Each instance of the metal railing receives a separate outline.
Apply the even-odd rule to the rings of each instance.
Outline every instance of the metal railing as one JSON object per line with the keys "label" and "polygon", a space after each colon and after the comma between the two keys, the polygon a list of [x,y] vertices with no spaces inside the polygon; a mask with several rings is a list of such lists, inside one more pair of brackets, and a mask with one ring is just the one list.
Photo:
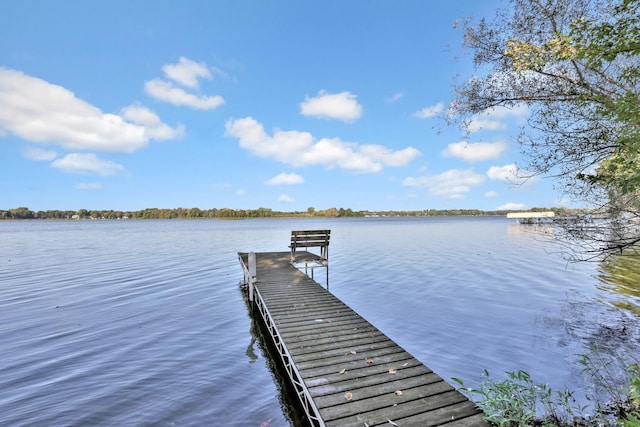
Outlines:
{"label": "metal railing", "polygon": [[251,252],[248,255],[248,264],[246,267],[242,261],[245,282],[247,289],[250,307],[252,304],[259,312],[278,352],[284,368],[288,375],[292,383],[304,411],[312,426],[325,427],[325,423],[321,417],[319,411],[314,402],[292,358],[264,301],[257,286],[258,282],[256,274],[256,258],[255,253]]}

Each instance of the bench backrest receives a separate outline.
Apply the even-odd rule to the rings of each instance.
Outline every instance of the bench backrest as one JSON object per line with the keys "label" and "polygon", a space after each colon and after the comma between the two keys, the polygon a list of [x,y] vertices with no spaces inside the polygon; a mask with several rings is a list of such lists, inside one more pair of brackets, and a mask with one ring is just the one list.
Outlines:
{"label": "bench backrest", "polygon": [[297,230],[291,232],[291,243],[290,247],[293,255],[297,248],[320,247],[321,249],[321,257],[325,258],[327,257],[330,234],[330,230]]}

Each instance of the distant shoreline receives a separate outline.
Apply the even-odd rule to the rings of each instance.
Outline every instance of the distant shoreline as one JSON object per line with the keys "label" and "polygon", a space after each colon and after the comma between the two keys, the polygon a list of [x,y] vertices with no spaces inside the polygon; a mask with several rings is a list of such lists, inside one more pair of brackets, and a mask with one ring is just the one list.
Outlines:
{"label": "distant shoreline", "polygon": [[262,218],[327,218],[378,217],[425,217],[448,216],[504,216],[512,212],[531,212],[552,211],[558,216],[575,215],[583,210],[563,208],[534,208],[527,210],[501,210],[487,211],[476,209],[428,209],[413,211],[371,211],[367,210],[355,211],[351,209],[337,208],[331,208],[320,210],[311,207],[304,211],[285,212],[272,210],[268,208],[246,209],[214,208],[210,209],[190,208],[150,208],[133,211],[107,210],[57,210],[33,211],[26,207],[21,207],[5,210],[0,210],[0,220],[45,220],[49,219],[66,220],[119,220],[142,219],[239,219]]}

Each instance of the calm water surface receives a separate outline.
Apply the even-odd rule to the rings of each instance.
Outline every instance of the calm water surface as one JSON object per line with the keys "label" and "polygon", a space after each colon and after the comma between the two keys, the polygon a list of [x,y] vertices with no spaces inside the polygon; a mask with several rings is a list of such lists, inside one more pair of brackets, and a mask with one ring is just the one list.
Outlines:
{"label": "calm water surface", "polygon": [[236,256],[237,251],[286,251],[291,229],[331,228],[330,290],[445,379],[456,375],[474,386],[484,368],[498,375],[506,370],[527,369],[536,380],[554,387],[584,388],[576,356],[597,343],[607,352],[625,356],[639,354],[640,289],[621,277],[638,270],[626,264],[568,264],[557,255],[558,248],[544,239],[550,231],[539,233],[501,218],[370,218],[366,219],[314,220],[293,219],[229,221],[202,220],[186,221],[0,221],[0,426],[203,426],[291,426],[297,423],[272,368],[274,362],[265,354],[239,288],[242,271]]}

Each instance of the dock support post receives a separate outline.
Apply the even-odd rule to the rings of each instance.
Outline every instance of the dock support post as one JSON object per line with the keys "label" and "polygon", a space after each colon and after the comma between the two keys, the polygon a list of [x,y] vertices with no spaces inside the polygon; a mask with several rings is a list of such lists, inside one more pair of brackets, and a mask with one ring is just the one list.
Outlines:
{"label": "dock support post", "polygon": [[326,289],[329,290],[329,267],[328,262],[327,260],[325,268],[326,270]]}
{"label": "dock support post", "polygon": [[256,256],[255,252],[249,252],[248,257],[249,282],[249,299],[250,303],[254,303],[254,292],[255,284],[257,280],[256,275]]}

